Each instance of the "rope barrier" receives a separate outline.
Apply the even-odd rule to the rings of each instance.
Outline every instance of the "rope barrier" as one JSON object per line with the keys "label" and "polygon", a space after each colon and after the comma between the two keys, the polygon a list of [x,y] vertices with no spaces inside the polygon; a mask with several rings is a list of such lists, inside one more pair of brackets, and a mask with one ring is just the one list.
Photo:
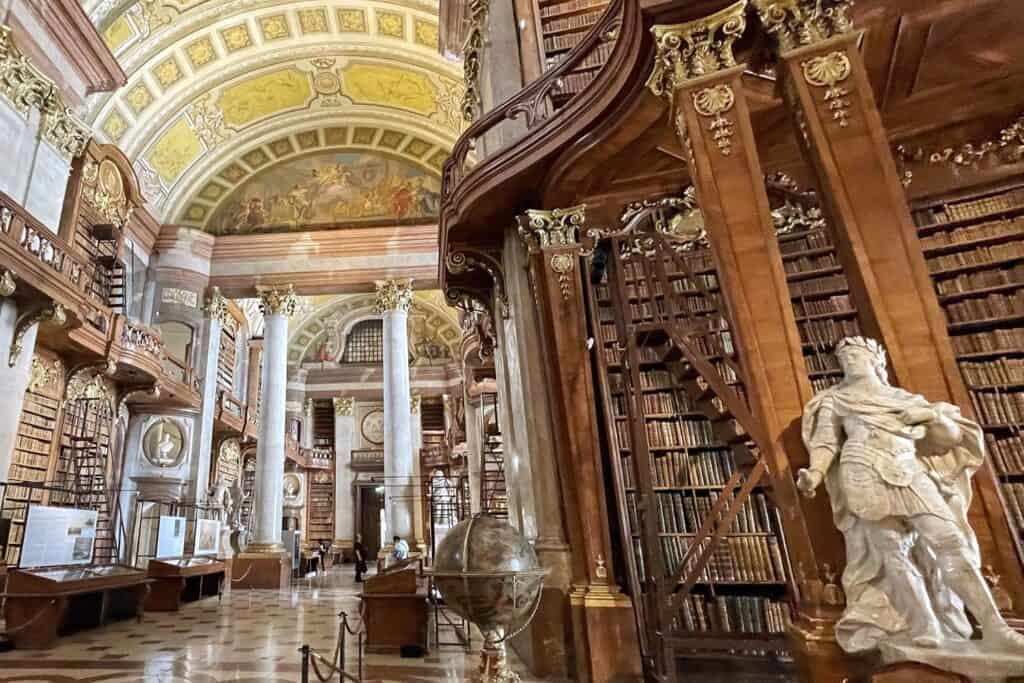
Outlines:
{"label": "rope barrier", "polygon": [[4,635],[6,637],[16,634],[26,629],[38,621],[49,608],[56,604],[57,599],[53,598],[45,605],[40,608],[33,617],[24,623],[12,629],[5,630]]}
{"label": "rope barrier", "polygon": [[254,564],[250,564],[245,573],[241,576],[236,579],[232,576],[231,583],[238,583],[244,580],[250,574],[252,570],[255,565]]}
{"label": "rope barrier", "polygon": [[[360,619],[361,623],[358,632],[349,625],[347,613],[343,611],[338,614],[341,619],[338,629],[338,637],[333,655],[329,660],[307,644],[300,647],[301,658],[302,683],[309,683],[308,673],[311,665],[314,675],[323,683],[332,679],[336,673],[342,681],[361,682],[363,669],[363,635],[365,627],[365,621],[363,617],[364,605],[360,610]],[[358,638],[358,673],[354,675],[346,671],[345,654],[346,633]],[[321,664],[327,668],[326,676],[320,669]]]}

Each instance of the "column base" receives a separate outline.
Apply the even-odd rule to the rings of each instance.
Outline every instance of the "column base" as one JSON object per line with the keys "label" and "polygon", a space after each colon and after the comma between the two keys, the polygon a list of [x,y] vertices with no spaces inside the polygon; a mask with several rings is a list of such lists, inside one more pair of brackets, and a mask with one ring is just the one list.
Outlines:
{"label": "column base", "polygon": [[617,587],[595,584],[587,587],[574,586],[570,594],[570,603],[573,615],[575,638],[577,643],[576,666],[578,670],[589,670],[589,680],[596,681],[639,682],[643,680],[643,671],[634,611],[631,599],[620,592]]}
{"label": "column base", "polygon": [[291,576],[291,559],[286,552],[253,552],[248,550],[234,557],[232,572],[236,577],[232,584],[234,588],[249,588],[283,590],[289,587]]}
{"label": "column base", "polygon": [[833,610],[816,610],[801,613],[791,624],[787,632],[791,652],[800,680],[815,683],[840,683],[869,680],[871,673],[877,666],[878,660],[877,655],[852,655],[843,651],[836,641],[834,627],[841,612]]}

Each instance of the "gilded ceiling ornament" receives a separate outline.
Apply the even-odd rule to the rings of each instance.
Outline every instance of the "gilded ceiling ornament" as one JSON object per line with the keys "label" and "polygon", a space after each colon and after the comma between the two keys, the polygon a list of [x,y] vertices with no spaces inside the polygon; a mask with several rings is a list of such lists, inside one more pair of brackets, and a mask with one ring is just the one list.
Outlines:
{"label": "gilded ceiling ornament", "polygon": [[568,301],[571,294],[571,282],[569,274],[574,270],[574,259],[570,254],[564,253],[556,253],[551,258],[549,264],[553,272],[557,273],[560,293],[563,301]]}
{"label": "gilded ceiling ornament", "polygon": [[450,273],[455,274],[465,273],[472,270],[484,270],[490,277],[494,286],[494,294],[499,306],[499,313],[503,319],[507,319],[509,315],[508,302],[505,292],[504,277],[500,264],[494,257],[479,251],[472,250],[470,251],[450,251],[445,261],[446,270]]}
{"label": "gilded ceiling ornament", "polygon": [[343,397],[339,396],[332,399],[335,415],[340,416],[351,416],[354,412],[355,401],[354,397]]}
{"label": "gilded ceiling ornament", "polygon": [[123,228],[130,218],[133,210],[129,205],[125,194],[123,177],[116,164],[108,158],[101,162],[89,161],[83,166],[82,178],[83,182],[82,196],[84,202],[97,211],[100,216],[118,229]]}
{"label": "gilded ceiling ornament", "polygon": [[734,106],[735,98],[732,88],[727,84],[719,84],[692,93],[694,107],[698,114],[713,119],[708,127],[719,149],[723,155],[727,156],[731,153],[733,129],[733,123],[722,114],[729,112]]}
{"label": "gilded ceiling ornament", "polygon": [[234,317],[230,314],[228,302],[227,298],[223,296],[218,286],[212,286],[210,292],[210,294],[203,308],[203,312],[208,318],[219,320],[223,326],[227,326],[233,329],[236,324]]}
{"label": "gilded ceiling ornament", "polygon": [[48,323],[62,328],[67,322],[66,312],[62,304],[52,303],[52,304],[22,317],[17,321],[13,338],[10,348],[8,363],[9,367],[14,367],[23,348],[24,336],[33,325]]}
{"label": "gilded ceiling ornament", "polygon": [[298,304],[298,300],[295,294],[293,285],[288,284],[286,289],[270,288],[259,291],[259,308],[263,316],[278,315],[283,315],[290,318],[295,312]]}
{"label": "gilded ceiling ornament", "polygon": [[823,228],[827,225],[820,209],[814,206],[805,207],[803,204],[791,202],[787,200],[783,206],[770,210],[777,234],[781,235],[794,232],[802,232],[810,230]]}
{"label": "gilded ceiling ornament", "polygon": [[[966,143],[956,147],[948,147],[927,154],[928,162],[932,164],[944,164],[956,167],[971,167],[991,157],[1001,163],[1015,163],[1024,158],[1024,114],[1019,114],[1012,124],[1000,130],[998,134],[991,139],[976,143]],[[916,160],[925,156],[924,150],[918,149],[910,156]],[[907,158],[907,151],[899,152],[901,157]]]}
{"label": "gilded ceiling ornament", "polygon": [[469,0],[466,6],[467,20],[469,27],[466,39],[463,46],[463,73],[465,88],[462,101],[462,114],[465,121],[472,122],[479,115],[482,104],[480,91],[481,85],[480,81],[486,30],[489,11],[489,0]]}
{"label": "gilded ceiling ornament", "polygon": [[66,398],[70,401],[85,399],[105,399],[112,408],[114,395],[102,374],[94,367],[85,367],[74,373],[68,382],[66,390]]}
{"label": "gilded ceiling ornament", "polygon": [[834,51],[827,54],[815,57],[801,62],[804,79],[809,84],[816,87],[826,87],[824,101],[828,104],[828,108],[833,112],[832,116],[838,123],[840,127],[848,126],[850,102],[847,98],[849,91],[845,88],[837,85],[847,79],[851,72],[851,62],[845,53],[840,51]]}
{"label": "gilded ceiling ornament", "polygon": [[757,11],[765,31],[775,37],[780,50],[785,52],[800,47],[814,44],[848,32],[852,30],[852,23],[846,15],[853,3],[848,0],[751,0]]}
{"label": "gilded ceiling ornament", "polygon": [[16,291],[16,281],[13,272],[5,269],[0,276],[0,297],[9,297]]}
{"label": "gilded ceiling ornament", "polygon": [[0,94],[9,99],[16,109],[23,113],[31,109],[38,109],[41,114],[40,126],[43,138],[64,158],[69,160],[82,154],[91,136],[89,127],[78,119],[64,103],[59,88],[25,57],[19,53],[13,41],[10,27],[0,25]]}
{"label": "gilded ceiling ornament", "polygon": [[527,210],[524,215],[518,217],[518,232],[531,254],[543,248],[556,246],[579,246],[579,233],[584,227],[586,215],[586,204],[563,209],[543,210]]}
{"label": "gilded ceiling ornament", "polygon": [[378,281],[376,287],[375,311],[379,314],[394,310],[408,312],[411,306],[413,295],[412,284],[413,280],[409,278],[396,280]]}
{"label": "gilded ceiling ornament", "polygon": [[192,125],[193,130],[208,150],[230,138],[234,131],[225,125],[224,114],[221,109],[211,104],[211,95],[207,93],[198,97],[186,108],[185,112]]}
{"label": "gilded ceiling ornament", "polygon": [[741,0],[708,17],[684,23],[668,25],[656,25],[651,28],[657,47],[654,68],[647,82],[647,86],[656,96],[670,96],[685,81],[737,66],[732,50],[733,44],[745,31],[745,12],[747,0]]}
{"label": "gilded ceiling ornament", "polygon": [[63,362],[59,359],[50,362],[35,355],[32,360],[29,375],[29,379],[27,388],[29,391],[38,392],[50,386],[57,387],[63,374]]}

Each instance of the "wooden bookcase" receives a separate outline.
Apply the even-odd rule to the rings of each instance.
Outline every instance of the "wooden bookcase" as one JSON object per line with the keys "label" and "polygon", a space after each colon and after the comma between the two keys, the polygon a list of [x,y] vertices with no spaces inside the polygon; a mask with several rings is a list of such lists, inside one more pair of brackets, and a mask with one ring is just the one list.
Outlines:
{"label": "wooden bookcase", "polygon": [[816,392],[836,384],[843,376],[833,352],[836,344],[842,337],[863,335],[856,306],[851,298],[849,285],[837,256],[833,230],[820,211],[813,193],[788,196],[772,212],[791,299],[811,384]]}
{"label": "wooden bookcase", "polygon": [[217,385],[233,396],[235,385],[235,371],[237,347],[236,330],[231,326],[222,324],[219,343],[217,374]]}
{"label": "wooden bookcase", "polygon": [[334,484],[333,477],[330,471],[322,470],[308,470],[309,480],[309,490],[307,520],[307,541],[314,542],[323,539],[330,541],[334,539]]}
{"label": "wooden bookcase", "polygon": [[25,521],[29,503],[42,504],[46,503],[44,490],[18,484],[44,484],[51,479],[62,413],[63,375],[61,365],[54,367],[51,360],[37,356],[33,360],[33,376],[39,378],[32,382],[25,394],[10,470],[4,478],[8,485],[5,493],[2,515],[12,520],[5,560],[8,565],[18,565]]}
{"label": "wooden bookcase", "polygon": [[921,244],[947,323],[957,360],[977,416],[984,429],[987,449],[999,479],[1010,522],[1017,530],[1019,547],[1024,521],[1024,303],[1024,178],[1014,182],[916,203],[913,213]]}
{"label": "wooden bookcase", "polygon": [[[783,635],[790,618],[789,570],[777,512],[763,488],[754,489],[686,596],[671,583],[687,550],[718,499],[726,495],[727,484],[736,469],[733,447],[718,439],[711,422],[653,347],[639,347],[635,363],[629,356],[628,331],[666,314],[666,299],[672,298],[704,332],[695,332],[693,342],[739,396],[743,395],[741,381],[730,369],[735,357],[727,318],[718,305],[719,282],[709,247],[702,241],[684,253],[689,273],[669,272],[664,275],[674,294],[666,298],[661,281],[642,275],[629,259],[610,265],[601,282],[587,287],[592,331],[600,349],[596,361],[602,415],[618,517],[626,574],[637,612],[644,652],[660,658],[658,640],[668,633],[673,658],[722,655],[762,658],[783,653]],[[660,621],[660,633],[650,625]]]}
{"label": "wooden bookcase", "polygon": [[[609,4],[607,0],[538,0],[536,12],[541,24],[542,59],[545,72],[557,66],[596,24]],[[564,101],[582,90],[598,73],[610,54],[614,43],[606,42],[598,47],[584,62],[563,77],[561,90],[555,98]]]}

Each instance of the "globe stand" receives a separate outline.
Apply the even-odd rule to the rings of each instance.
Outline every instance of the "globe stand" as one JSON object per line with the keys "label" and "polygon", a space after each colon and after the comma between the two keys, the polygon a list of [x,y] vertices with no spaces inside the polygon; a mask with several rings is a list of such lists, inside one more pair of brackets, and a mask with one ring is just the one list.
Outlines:
{"label": "globe stand", "polygon": [[508,665],[505,638],[501,636],[499,631],[485,633],[478,671],[477,683],[521,683],[521,677],[510,669]]}

